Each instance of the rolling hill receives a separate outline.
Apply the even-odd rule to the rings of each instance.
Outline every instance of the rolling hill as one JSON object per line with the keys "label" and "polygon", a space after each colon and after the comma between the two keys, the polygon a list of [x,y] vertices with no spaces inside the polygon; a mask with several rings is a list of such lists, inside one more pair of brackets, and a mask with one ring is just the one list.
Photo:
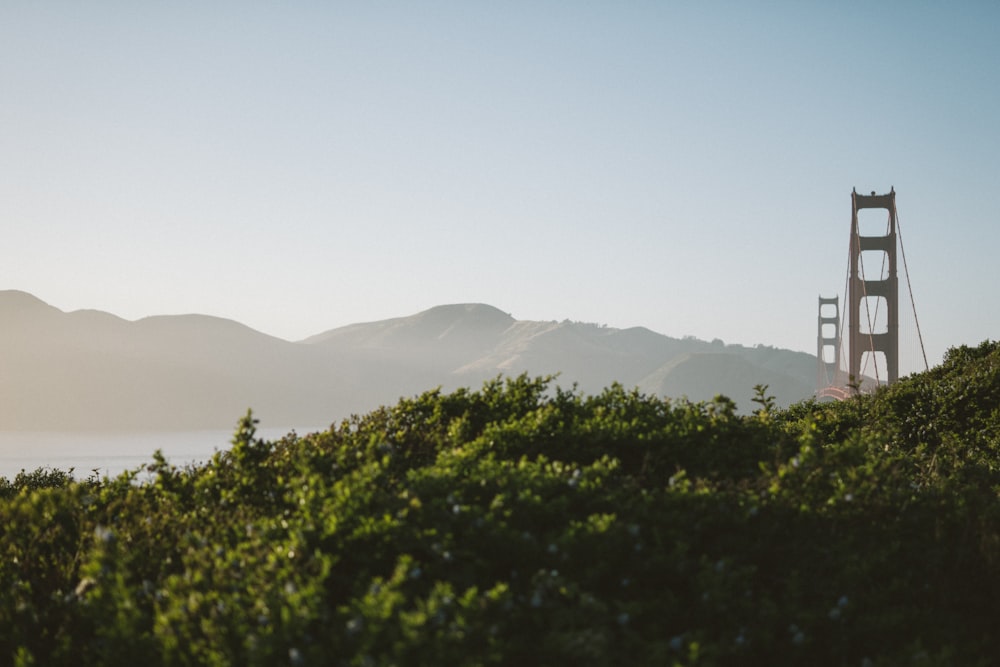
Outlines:
{"label": "rolling hill", "polygon": [[94,310],[64,312],[23,291],[1,291],[0,296],[0,430],[149,430],[229,427],[249,406],[268,426],[321,426],[431,388],[475,387],[498,375],[559,375],[558,383],[594,393],[615,382],[653,394],[702,400],[725,393],[746,411],[755,383],[767,384],[781,406],[811,396],[816,358],[801,352],[673,338],[642,328],[618,329],[578,322],[523,321],[486,304],[445,304],[411,316],[335,328],[295,343],[272,337],[233,321],[204,315],[157,316],[131,321]]}

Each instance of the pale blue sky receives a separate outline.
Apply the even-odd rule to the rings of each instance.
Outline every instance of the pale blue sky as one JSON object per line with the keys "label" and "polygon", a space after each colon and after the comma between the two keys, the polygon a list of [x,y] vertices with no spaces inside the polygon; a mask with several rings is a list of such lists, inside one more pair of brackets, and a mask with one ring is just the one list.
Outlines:
{"label": "pale blue sky", "polygon": [[[348,323],[407,315],[444,302],[486,302],[523,319],[573,319],[622,327],[642,325],[662,333],[815,352],[817,296],[842,292],[846,272],[851,190],[887,192],[894,185],[916,301],[931,364],[948,346],[1000,337],[1000,261],[1000,6],[986,1],[945,8],[936,3],[469,2],[241,3],[7,2],[0,10],[0,287],[28,291],[62,309],[97,308],[131,319],[153,314],[199,312],[232,318],[282,338],[297,339]],[[906,372],[919,362],[911,351],[901,362]]]}

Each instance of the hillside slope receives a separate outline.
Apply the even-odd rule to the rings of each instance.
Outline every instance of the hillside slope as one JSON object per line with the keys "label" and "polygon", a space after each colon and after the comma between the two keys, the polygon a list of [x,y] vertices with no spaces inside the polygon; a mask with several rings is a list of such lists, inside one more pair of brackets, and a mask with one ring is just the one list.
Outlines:
{"label": "hillside slope", "polygon": [[[445,388],[474,387],[497,375],[558,375],[558,384],[595,393],[615,382],[665,396],[708,398],[720,393],[730,394],[746,410],[755,384],[769,384],[780,405],[810,396],[814,371],[809,355],[781,350],[727,346],[690,339],[675,339],[641,328],[623,330],[576,322],[521,321],[485,303],[443,305],[410,316],[337,328],[295,343],[271,337],[232,321],[204,315],[155,316],[132,322],[98,311],[63,312],[24,292],[0,292],[0,430],[206,429],[224,427],[250,407],[270,426],[318,427],[437,386]],[[725,352],[711,363],[698,355]]]}
{"label": "hillside slope", "polygon": [[802,354],[807,359],[790,368],[785,372],[754,363],[747,355],[734,352],[697,352],[676,357],[637,382],[637,386],[644,392],[664,396],[685,397],[693,401],[708,401],[721,394],[733,399],[741,406],[748,406],[755,393],[753,388],[757,385],[767,385],[769,394],[774,396],[778,404],[784,406],[808,396],[814,387],[804,380],[806,366],[815,373],[815,361]]}

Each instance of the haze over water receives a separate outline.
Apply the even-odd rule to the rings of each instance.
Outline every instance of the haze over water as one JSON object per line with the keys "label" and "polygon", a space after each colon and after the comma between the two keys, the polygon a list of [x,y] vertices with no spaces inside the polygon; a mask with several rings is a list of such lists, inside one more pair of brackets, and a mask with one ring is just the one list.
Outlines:
{"label": "haze over water", "polygon": [[[180,467],[189,463],[202,463],[210,459],[216,451],[223,451],[229,449],[232,431],[220,430],[120,433],[54,432],[0,432],[0,477],[11,479],[22,470],[30,472],[40,467],[69,471],[72,467],[74,478],[84,479],[95,473],[98,477],[115,476],[127,470],[133,470],[152,462],[155,450],[161,450],[169,462]],[[287,434],[291,429],[258,429],[257,437],[267,440],[276,440]],[[318,429],[296,430],[301,436]]]}

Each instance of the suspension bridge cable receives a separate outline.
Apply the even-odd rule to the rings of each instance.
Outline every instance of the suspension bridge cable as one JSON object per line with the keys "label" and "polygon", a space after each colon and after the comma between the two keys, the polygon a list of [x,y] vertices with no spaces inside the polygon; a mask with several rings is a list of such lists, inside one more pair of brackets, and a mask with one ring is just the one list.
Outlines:
{"label": "suspension bridge cable", "polygon": [[[846,318],[846,309],[840,309],[838,327],[839,339],[839,348],[840,352],[839,356],[838,371],[844,371],[846,375],[850,370],[850,365],[848,360],[848,367],[843,369],[844,356],[843,352],[845,348],[844,342],[845,338],[845,331],[844,322]],[[844,289],[842,293],[845,297],[844,301],[844,305],[849,307],[849,297],[848,292],[851,273],[851,258],[852,248],[851,243],[852,239],[849,238],[847,258],[847,264],[845,274]],[[854,379],[849,377],[849,381],[857,381]],[[856,207],[854,213],[856,219]]]}
{"label": "suspension bridge cable", "polygon": [[925,365],[925,371],[929,370],[929,366],[923,341],[922,334],[917,315],[912,287],[910,280],[905,252],[898,213],[897,210],[896,215],[897,234],[899,235],[900,247],[904,265],[904,271],[905,275],[916,327],[919,342],[921,351]]}

